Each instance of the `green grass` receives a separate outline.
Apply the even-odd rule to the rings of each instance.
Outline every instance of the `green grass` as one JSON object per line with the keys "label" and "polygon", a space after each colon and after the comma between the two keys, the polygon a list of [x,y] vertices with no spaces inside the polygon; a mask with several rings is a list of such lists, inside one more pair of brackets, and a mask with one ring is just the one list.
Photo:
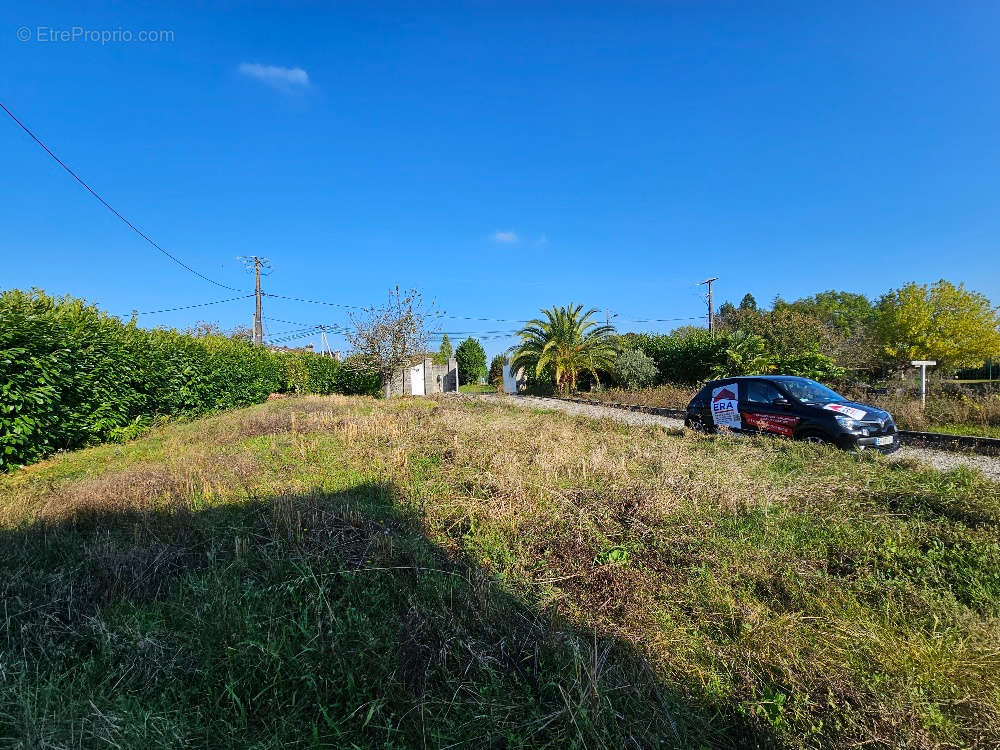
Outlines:
{"label": "green grass", "polygon": [[853,455],[786,441],[701,436],[450,399],[382,399],[296,398],[160,429],[132,443],[63,454],[0,479],[0,747],[505,747],[989,747],[1000,743],[1000,487],[966,468],[944,473],[874,455]]}
{"label": "green grass", "polygon": [[464,384],[459,386],[459,392],[469,394],[478,394],[495,393],[496,389],[490,385],[474,383],[476,384]]}
{"label": "green grass", "polygon": [[1000,438],[1000,426],[965,423],[961,424],[938,424],[925,428],[926,431],[944,433],[958,435],[966,435],[996,438]]}

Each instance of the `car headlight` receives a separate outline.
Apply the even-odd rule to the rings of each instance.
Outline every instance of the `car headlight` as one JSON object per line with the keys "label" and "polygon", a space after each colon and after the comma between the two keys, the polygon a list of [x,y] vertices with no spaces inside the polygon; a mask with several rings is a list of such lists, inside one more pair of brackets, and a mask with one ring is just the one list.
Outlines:
{"label": "car headlight", "polygon": [[858,421],[847,416],[837,414],[835,418],[838,424],[845,429],[849,431],[855,431],[859,429],[861,425]]}

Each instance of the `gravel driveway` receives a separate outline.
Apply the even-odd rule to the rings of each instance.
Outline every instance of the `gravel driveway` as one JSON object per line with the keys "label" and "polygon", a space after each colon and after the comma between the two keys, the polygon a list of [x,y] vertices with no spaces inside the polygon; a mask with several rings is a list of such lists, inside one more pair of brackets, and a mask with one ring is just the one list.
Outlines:
{"label": "gravel driveway", "polygon": [[[573,415],[597,418],[609,418],[626,424],[640,426],[660,425],[673,428],[683,428],[683,421],[679,419],[592,405],[569,402],[557,399],[503,395],[485,395],[479,397],[527,408],[549,408]],[[904,446],[890,457],[894,460],[914,459],[940,470],[948,470],[963,465],[977,470],[990,480],[1000,482],[1000,457],[976,455],[911,446]]]}

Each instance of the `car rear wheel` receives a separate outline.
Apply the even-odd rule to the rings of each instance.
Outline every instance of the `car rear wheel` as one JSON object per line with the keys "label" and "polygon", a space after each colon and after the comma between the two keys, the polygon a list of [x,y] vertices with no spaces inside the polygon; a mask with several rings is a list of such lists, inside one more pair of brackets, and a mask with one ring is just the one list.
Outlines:
{"label": "car rear wheel", "polygon": [[688,418],[685,423],[687,427],[697,432],[706,432],[705,426],[700,419],[696,418]]}

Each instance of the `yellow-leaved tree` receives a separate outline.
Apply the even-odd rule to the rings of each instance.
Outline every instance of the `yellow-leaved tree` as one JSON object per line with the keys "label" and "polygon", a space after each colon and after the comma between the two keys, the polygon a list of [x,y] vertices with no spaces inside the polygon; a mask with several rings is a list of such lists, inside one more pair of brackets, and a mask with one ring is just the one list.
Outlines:
{"label": "yellow-leaved tree", "polygon": [[989,299],[980,293],[965,289],[963,284],[955,285],[945,280],[929,285],[908,284],[883,296],[879,302],[876,326],[878,338],[885,352],[894,363],[901,366],[912,360],[934,359],[944,370],[981,365],[987,358],[1000,356],[1000,308],[994,307]]}

